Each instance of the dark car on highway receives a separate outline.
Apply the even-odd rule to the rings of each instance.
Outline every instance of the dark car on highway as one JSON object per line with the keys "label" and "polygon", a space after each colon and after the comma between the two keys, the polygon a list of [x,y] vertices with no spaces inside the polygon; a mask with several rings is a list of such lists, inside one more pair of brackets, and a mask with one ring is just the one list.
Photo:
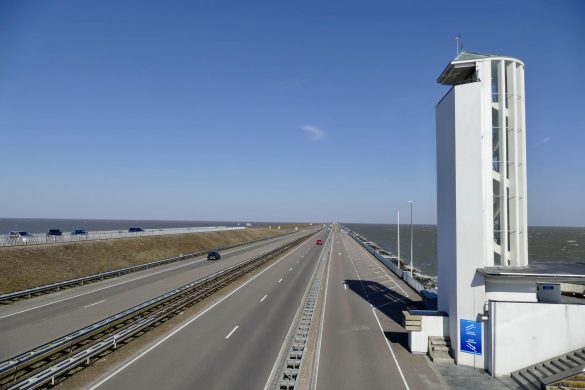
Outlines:
{"label": "dark car on highway", "polygon": [[207,260],[219,260],[221,257],[219,252],[217,251],[209,251],[207,255]]}
{"label": "dark car on highway", "polygon": [[62,236],[62,231],[58,229],[49,229],[49,230],[46,235],[49,236]]}
{"label": "dark car on highway", "polygon": [[87,231],[83,229],[74,229],[76,230],[72,231],[71,235],[87,235]]}
{"label": "dark car on highway", "polygon": [[128,232],[144,232],[144,229],[137,227],[132,227],[128,229]]}

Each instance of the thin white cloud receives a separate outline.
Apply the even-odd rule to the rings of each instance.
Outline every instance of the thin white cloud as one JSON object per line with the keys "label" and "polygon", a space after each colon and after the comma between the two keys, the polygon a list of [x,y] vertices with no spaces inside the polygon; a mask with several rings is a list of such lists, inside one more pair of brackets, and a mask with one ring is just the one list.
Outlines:
{"label": "thin white cloud", "polygon": [[547,136],[539,141],[533,145],[532,144],[532,148],[536,148],[544,145],[551,141],[552,137],[551,136]]}
{"label": "thin white cloud", "polygon": [[301,126],[301,128],[309,137],[311,140],[316,141],[322,140],[326,138],[326,135],[324,131],[318,127],[313,125],[305,125]]}

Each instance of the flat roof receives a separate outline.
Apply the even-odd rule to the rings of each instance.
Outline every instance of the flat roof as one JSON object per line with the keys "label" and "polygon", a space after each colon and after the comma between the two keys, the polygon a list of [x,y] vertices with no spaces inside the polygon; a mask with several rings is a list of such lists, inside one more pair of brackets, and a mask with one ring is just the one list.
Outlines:
{"label": "flat roof", "polygon": [[553,280],[565,282],[574,282],[585,283],[585,262],[570,263],[550,262],[540,262],[538,263],[531,263],[525,267],[507,267],[503,266],[487,267],[479,269],[477,271],[488,277],[517,278],[521,277],[528,278],[541,279],[551,281]]}

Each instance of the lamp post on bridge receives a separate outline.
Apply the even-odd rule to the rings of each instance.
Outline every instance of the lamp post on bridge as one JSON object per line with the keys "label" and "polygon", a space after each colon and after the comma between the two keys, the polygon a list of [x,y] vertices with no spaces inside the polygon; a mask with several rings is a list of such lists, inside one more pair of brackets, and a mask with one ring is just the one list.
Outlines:
{"label": "lamp post on bridge", "polygon": [[410,218],[411,232],[410,255],[410,272],[412,278],[413,276],[413,226],[413,205],[414,201],[407,201],[410,205]]}
{"label": "lamp post on bridge", "polygon": [[397,212],[397,259],[398,269],[401,269],[400,264],[400,213],[398,209]]}

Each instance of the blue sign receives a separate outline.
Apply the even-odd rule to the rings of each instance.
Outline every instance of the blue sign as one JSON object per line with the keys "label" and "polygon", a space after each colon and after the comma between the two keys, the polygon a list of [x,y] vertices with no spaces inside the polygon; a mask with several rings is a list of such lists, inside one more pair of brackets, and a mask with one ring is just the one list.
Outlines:
{"label": "blue sign", "polygon": [[466,320],[460,319],[460,350],[463,352],[478,355],[482,355],[482,321],[476,321]]}

